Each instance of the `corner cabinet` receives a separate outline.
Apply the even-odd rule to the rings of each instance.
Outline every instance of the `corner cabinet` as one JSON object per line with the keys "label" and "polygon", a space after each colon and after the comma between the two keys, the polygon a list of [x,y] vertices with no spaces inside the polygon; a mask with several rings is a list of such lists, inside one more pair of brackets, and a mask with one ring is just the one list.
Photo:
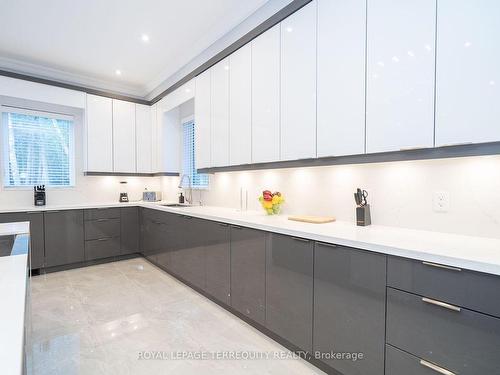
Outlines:
{"label": "corner cabinet", "polygon": [[366,152],[373,153],[404,150],[414,148],[430,148],[434,146],[434,107],[435,59],[436,0],[368,0],[367,47]]}
{"label": "corner cabinet", "polygon": [[500,3],[495,0],[472,1],[468,0],[438,0],[437,46],[436,121],[436,146],[443,146],[468,143],[500,142],[500,112],[498,108],[500,100],[500,41],[498,37],[500,33]]}
{"label": "corner cabinet", "polygon": [[113,112],[112,99],[104,97],[87,94],[86,121],[86,130],[85,134],[86,144],[85,150],[86,158],[86,171],[99,172],[113,172]]}
{"label": "corner cabinet", "polygon": [[136,169],[137,173],[152,173],[152,159],[153,155],[152,146],[153,139],[152,134],[152,124],[153,112],[152,107],[144,105],[136,104],[135,114],[136,128],[135,132],[136,154]]}
{"label": "corner cabinet", "polygon": [[85,156],[86,164],[84,170],[88,172],[113,173],[153,173],[153,156],[159,151],[153,147],[154,131],[153,123],[156,119],[156,106],[148,106],[125,101],[87,94],[86,122],[85,131]]}
{"label": "corner cabinet", "polygon": [[281,160],[316,158],[316,26],[316,3],[314,0],[281,22]]}

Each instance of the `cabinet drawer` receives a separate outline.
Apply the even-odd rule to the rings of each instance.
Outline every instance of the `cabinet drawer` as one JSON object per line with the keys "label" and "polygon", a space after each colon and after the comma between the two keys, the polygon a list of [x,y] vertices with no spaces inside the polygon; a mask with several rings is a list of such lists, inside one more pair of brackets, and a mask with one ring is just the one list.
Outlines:
{"label": "cabinet drawer", "polygon": [[461,375],[500,374],[500,358],[497,351],[500,346],[500,319],[465,309],[448,305],[442,306],[434,300],[426,300],[421,296],[389,288],[387,292],[387,343],[427,361],[434,363],[453,372]]}
{"label": "cabinet drawer", "polygon": [[117,256],[120,254],[120,237],[115,237],[113,238],[104,238],[93,240],[85,241],[85,261]]}
{"label": "cabinet drawer", "polygon": [[500,317],[500,277],[492,275],[424,262],[394,257],[390,257],[388,261],[388,285],[395,288],[443,301],[473,310]]}
{"label": "cabinet drawer", "polygon": [[[436,365],[426,361],[386,344],[386,366],[385,375],[431,375],[448,374],[444,371],[450,371],[440,366],[436,367]],[[451,371],[448,375],[453,375]],[[440,373],[438,369],[443,370]]]}
{"label": "cabinet drawer", "polygon": [[120,218],[120,210],[119,206],[114,208],[106,208],[88,209],[84,211],[84,216],[85,220],[109,219],[114,218]]}
{"label": "cabinet drawer", "polygon": [[85,240],[92,240],[104,238],[115,237],[120,237],[120,219],[97,219],[99,220],[87,221],[85,223]]}

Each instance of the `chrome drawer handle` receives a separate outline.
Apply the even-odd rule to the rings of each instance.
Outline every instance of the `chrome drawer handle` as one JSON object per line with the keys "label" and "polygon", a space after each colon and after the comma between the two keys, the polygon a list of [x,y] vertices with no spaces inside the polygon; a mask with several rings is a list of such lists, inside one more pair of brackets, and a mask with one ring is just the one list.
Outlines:
{"label": "chrome drawer handle", "polygon": [[424,360],[420,360],[420,364],[423,366],[435,371],[438,373],[445,375],[456,375],[455,373],[431,363]]}
{"label": "chrome drawer handle", "polygon": [[461,272],[462,270],[462,269],[455,267],[447,266],[439,264],[423,261],[422,264],[427,266],[439,268],[454,271]]}
{"label": "chrome drawer handle", "polygon": [[444,308],[450,310],[458,312],[462,311],[461,310],[461,308],[447,303],[435,300],[429,298],[423,297],[422,300],[423,302],[427,303]]}
{"label": "chrome drawer handle", "polygon": [[310,240],[302,238],[296,237],[291,237],[293,240],[301,242],[309,243],[310,241]]}
{"label": "chrome drawer handle", "polygon": [[318,242],[319,245],[329,247],[335,248],[338,247],[337,245],[328,243],[320,242]]}

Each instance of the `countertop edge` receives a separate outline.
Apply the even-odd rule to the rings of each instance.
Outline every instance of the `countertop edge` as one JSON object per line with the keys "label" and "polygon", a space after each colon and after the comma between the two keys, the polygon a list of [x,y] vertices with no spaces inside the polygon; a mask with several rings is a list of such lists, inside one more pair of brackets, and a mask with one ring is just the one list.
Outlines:
{"label": "countertop edge", "polygon": [[[202,210],[206,207],[213,211],[205,213],[192,212],[188,209],[162,206],[162,202],[149,202],[137,201],[125,203],[103,203],[50,206],[0,210],[0,213],[11,212],[38,212],[59,210],[125,207],[142,207],[182,215],[260,230],[280,234],[294,236],[316,241],[343,246],[422,261],[426,261],[500,276],[500,239],[469,236],[464,236],[457,234],[416,230],[394,227],[380,227],[380,231],[394,232],[396,236],[402,234],[413,232],[423,236],[430,234],[435,237],[439,237],[440,241],[436,241],[426,248],[417,248],[410,246],[397,246],[371,241],[362,240],[339,236],[315,233],[311,231],[286,228],[275,225],[259,223],[249,219],[228,217],[229,208],[205,206],[193,206]],[[476,242],[495,241],[495,247],[498,241],[498,260],[495,253],[495,260],[481,259],[494,257],[490,249],[486,249],[490,253],[478,255],[478,248],[462,250],[453,254],[446,242],[458,242],[461,238]],[[215,209],[221,209],[221,215],[214,214]],[[318,230],[320,224],[308,224],[316,227],[310,227]],[[237,214],[236,210],[230,214]],[[353,228],[357,227],[352,223]]]}

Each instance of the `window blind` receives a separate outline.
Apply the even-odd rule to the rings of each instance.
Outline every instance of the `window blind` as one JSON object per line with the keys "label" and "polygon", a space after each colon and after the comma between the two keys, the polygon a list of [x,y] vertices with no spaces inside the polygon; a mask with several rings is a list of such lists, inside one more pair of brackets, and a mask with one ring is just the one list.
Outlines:
{"label": "window blind", "polygon": [[74,185],[74,133],[72,117],[63,115],[9,108],[9,112],[5,112],[5,106],[2,110],[2,123],[4,174],[4,187],[25,187],[44,184],[48,186],[67,187]]}
{"label": "window blind", "polygon": [[[183,124],[183,167],[182,174],[188,175],[191,180],[192,188],[199,189],[204,189],[208,188],[209,180],[209,176],[206,174],[200,174],[196,172],[195,157],[195,127],[193,121],[190,121]],[[184,189],[189,187],[189,182],[184,178],[183,185]]]}

